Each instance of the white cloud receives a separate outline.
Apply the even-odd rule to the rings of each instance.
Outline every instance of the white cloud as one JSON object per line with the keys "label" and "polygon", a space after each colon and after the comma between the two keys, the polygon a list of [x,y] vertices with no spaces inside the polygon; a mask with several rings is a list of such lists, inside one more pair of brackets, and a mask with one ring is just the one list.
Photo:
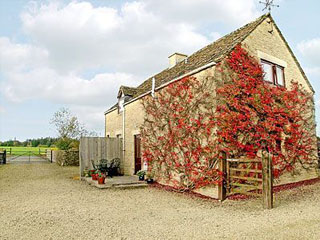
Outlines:
{"label": "white cloud", "polygon": [[116,100],[116,95],[120,85],[127,85],[136,84],[139,82],[131,75],[123,73],[112,73],[96,74],[93,78],[88,80],[72,74],[64,75],[57,74],[54,70],[47,68],[42,68],[29,71],[9,73],[5,76],[11,80],[2,85],[2,92],[7,99],[15,102],[19,102],[31,99],[42,99],[61,104],[73,104],[89,106],[105,106],[105,108]]}
{"label": "white cloud", "polygon": [[86,129],[88,129],[96,131],[100,136],[104,136],[104,119],[102,114],[106,109],[105,107],[101,106],[88,106],[70,105],[69,107],[72,112],[79,118],[80,122],[85,124]]}
{"label": "white cloud", "polygon": [[[104,7],[95,7],[87,2],[78,2],[74,1],[67,4],[51,1],[40,4],[34,2],[21,14],[22,28],[29,42],[25,43],[17,43],[6,37],[0,37],[0,66],[1,74],[0,91],[8,100],[19,102],[31,99],[47,100],[54,103],[68,105],[85,119],[89,125],[96,126],[103,123],[103,112],[115,102],[117,91],[120,85],[135,86],[143,81],[145,77],[168,67],[167,57],[174,52],[179,52],[190,54],[220,37],[220,33],[211,28],[208,35],[202,34],[201,25],[207,26],[217,23],[222,23],[234,26],[239,26],[259,15],[254,6],[254,0],[196,0],[165,0],[161,1],[151,0],[124,3],[120,8]],[[90,77],[84,78],[87,72],[92,73]]]}
{"label": "white cloud", "polygon": [[198,31],[198,24],[203,22],[207,25],[211,23],[223,22],[239,26],[252,19],[258,15],[253,0],[231,0],[227,1],[217,0],[190,0],[162,1],[149,0],[145,1],[137,1],[125,3],[121,8],[100,7],[94,8],[89,2],[72,2],[66,5],[54,3],[36,6],[21,15],[24,30],[38,45],[46,48],[50,54],[50,65],[58,71],[80,71],[84,68],[109,67],[115,71],[128,72],[136,74],[149,74],[167,67],[167,57],[174,52],[181,52],[189,54],[208,44],[211,40],[206,37]]}
{"label": "white cloud", "polygon": [[109,67],[115,71],[129,72],[137,74],[149,74],[167,66],[167,58],[172,52],[179,51],[190,53],[209,43],[208,39],[195,31],[193,25],[183,23],[169,22],[147,10],[143,2],[126,3],[120,10],[106,7],[95,8],[88,2],[73,2],[65,6],[54,3],[42,5],[22,14],[23,27],[25,32],[39,45],[47,49],[50,54],[49,59],[50,66],[61,72],[75,71],[79,72],[84,68]]}
{"label": "white cloud", "polygon": [[204,23],[206,24],[221,22],[231,24],[235,26],[239,26],[251,20],[261,14],[257,10],[254,0],[191,0],[164,0],[160,1],[152,0],[145,0],[147,9],[158,15],[163,16],[164,19],[170,20],[176,22],[183,22],[193,24],[200,24]]}
{"label": "white cloud", "polygon": [[39,68],[45,66],[48,56],[48,50],[33,45],[27,44],[19,44],[11,42],[9,38],[5,37],[0,37],[0,71],[11,72],[18,71],[26,69],[35,68]]}
{"label": "white cloud", "polygon": [[309,62],[312,64],[318,65],[319,67],[320,63],[320,38],[315,38],[313,39],[304,41],[298,44],[298,49],[301,53],[307,60]]}

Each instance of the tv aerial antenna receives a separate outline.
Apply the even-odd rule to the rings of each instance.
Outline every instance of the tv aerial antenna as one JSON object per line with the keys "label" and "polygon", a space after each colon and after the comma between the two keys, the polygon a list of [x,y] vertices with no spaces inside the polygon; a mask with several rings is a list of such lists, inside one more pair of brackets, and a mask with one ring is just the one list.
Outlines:
{"label": "tv aerial antenna", "polygon": [[264,1],[259,1],[259,3],[265,5],[265,7],[261,10],[263,11],[268,10],[269,12],[270,13],[272,9],[272,7],[279,7],[279,5],[275,4],[274,5],[274,0],[266,0]]}

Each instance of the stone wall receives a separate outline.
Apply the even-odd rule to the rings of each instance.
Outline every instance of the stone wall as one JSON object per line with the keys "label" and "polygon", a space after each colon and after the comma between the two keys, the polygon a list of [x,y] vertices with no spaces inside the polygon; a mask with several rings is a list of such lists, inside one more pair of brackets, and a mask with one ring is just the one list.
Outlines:
{"label": "stone wall", "polygon": [[[139,99],[125,106],[124,112],[118,113],[117,109],[114,110],[105,115],[105,135],[111,137],[115,137],[120,134],[123,138],[123,132],[122,128],[123,124],[123,114],[125,114],[125,134],[124,143],[125,147],[124,152],[124,175],[134,175],[134,136],[140,133],[140,127],[144,120],[144,111],[140,99]],[[209,77],[213,78],[214,74],[214,67],[211,67],[193,75],[199,80]]]}
{"label": "stone wall", "polygon": [[[249,51],[250,55],[256,56],[259,61],[263,56],[271,59],[264,59],[274,62],[278,64],[284,65],[285,82],[286,88],[290,89],[292,80],[296,81],[302,85],[306,90],[312,93],[312,89],[311,89],[309,84],[300,70],[300,69],[293,56],[287,47],[286,43],[281,37],[280,33],[275,27],[268,23],[271,19],[267,18],[243,41],[244,45]],[[276,185],[286,184],[287,183],[300,181],[313,178],[318,177],[318,173],[317,168],[309,171],[300,168],[300,175],[293,176],[289,173],[282,176],[275,184]],[[314,107],[310,109],[310,113],[313,114],[314,124],[315,122]],[[315,136],[314,141],[314,146],[317,150],[317,140]],[[268,32],[273,29],[272,34]],[[315,127],[312,131],[316,133]],[[317,152],[314,152],[315,156],[317,156]],[[315,161],[319,161],[316,158]]]}
{"label": "stone wall", "polygon": [[[278,59],[286,65],[284,69],[286,87],[290,88],[290,81],[293,80],[297,81],[303,85],[307,90],[312,91],[309,85],[305,79],[293,57],[286,45],[285,41],[281,38],[280,34],[275,27],[268,23],[271,20],[268,18],[262,22],[243,42],[248,49],[250,54],[259,58],[258,55],[261,55],[261,53],[265,53],[274,59]],[[268,33],[272,28],[274,33]],[[270,60],[273,62],[275,60]]]}
{"label": "stone wall", "polygon": [[58,165],[63,166],[79,166],[79,151],[77,150],[56,150],[55,153],[55,161]]}

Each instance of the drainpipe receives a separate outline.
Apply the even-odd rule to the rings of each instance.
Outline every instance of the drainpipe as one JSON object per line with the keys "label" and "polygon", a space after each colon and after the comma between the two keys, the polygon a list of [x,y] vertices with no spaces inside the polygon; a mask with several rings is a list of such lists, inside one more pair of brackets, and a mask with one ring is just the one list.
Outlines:
{"label": "drainpipe", "polygon": [[123,139],[122,146],[123,150],[122,148],[123,154],[122,152],[123,158],[122,160],[123,162],[124,165],[125,157],[125,107],[123,104],[122,119],[122,133]]}
{"label": "drainpipe", "polygon": [[155,79],[153,76],[152,81],[152,87],[151,94],[154,99],[155,95]]}

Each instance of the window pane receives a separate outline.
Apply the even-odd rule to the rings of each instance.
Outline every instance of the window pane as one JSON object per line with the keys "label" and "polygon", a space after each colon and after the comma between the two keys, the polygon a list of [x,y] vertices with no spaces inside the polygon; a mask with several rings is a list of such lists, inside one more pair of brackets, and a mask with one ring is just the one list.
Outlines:
{"label": "window pane", "polygon": [[273,82],[273,73],[272,66],[266,63],[262,62],[262,66],[265,74],[264,76],[264,80],[266,81]]}
{"label": "window pane", "polygon": [[279,85],[284,86],[283,71],[283,69],[279,67],[276,67],[277,80],[278,84]]}

